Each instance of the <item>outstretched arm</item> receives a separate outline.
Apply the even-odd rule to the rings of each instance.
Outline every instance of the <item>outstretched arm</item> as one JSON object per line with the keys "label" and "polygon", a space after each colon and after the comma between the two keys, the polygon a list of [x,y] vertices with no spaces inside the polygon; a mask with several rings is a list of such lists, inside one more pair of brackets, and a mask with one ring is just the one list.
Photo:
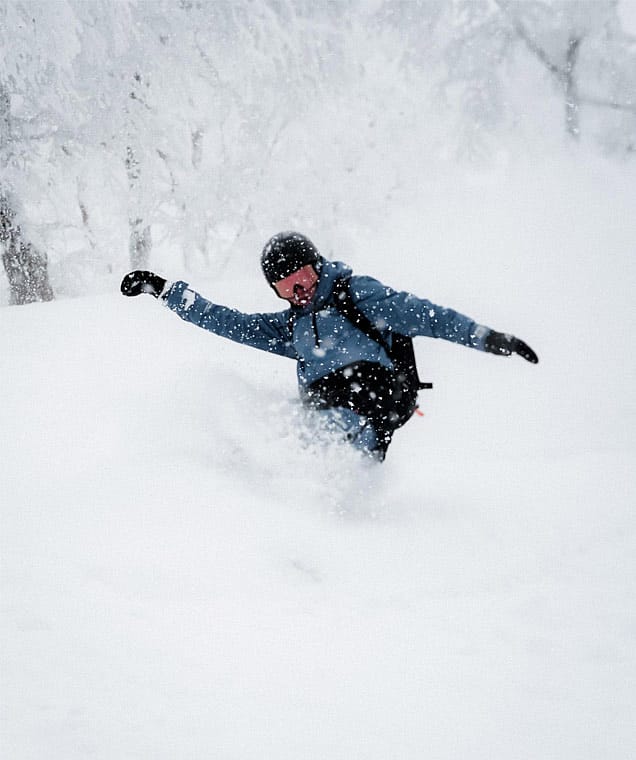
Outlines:
{"label": "outstretched arm", "polygon": [[297,358],[292,342],[292,338],[285,312],[248,314],[213,303],[189,288],[187,283],[180,281],[172,283],[151,272],[137,270],[130,273],[123,278],[120,291],[127,296],[135,296],[146,293],[158,298],[182,319],[225,338],[266,351],[291,358]]}
{"label": "outstretched arm", "polygon": [[422,336],[440,338],[480,350],[502,355],[518,354],[528,361],[537,364],[538,358],[534,351],[522,341],[511,335],[499,333],[484,325],[480,325],[470,318],[456,311],[435,304],[406,292],[398,292],[384,285],[374,278],[356,276],[351,278],[351,290],[355,303],[373,324],[380,330],[385,329],[409,336]]}

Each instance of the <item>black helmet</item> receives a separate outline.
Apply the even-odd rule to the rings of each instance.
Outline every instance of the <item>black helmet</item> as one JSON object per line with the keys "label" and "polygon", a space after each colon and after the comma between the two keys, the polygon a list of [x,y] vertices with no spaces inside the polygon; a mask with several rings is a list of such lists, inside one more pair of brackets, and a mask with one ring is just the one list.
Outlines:
{"label": "black helmet", "polygon": [[320,260],[320,255],[314,244],[305,236],[296,232],[289,231],[279,233],[271,238],[264,247],[261,257],[261,264],[263,272],[270,285],[281,280],[301,268],[309,264],[316,268]]}

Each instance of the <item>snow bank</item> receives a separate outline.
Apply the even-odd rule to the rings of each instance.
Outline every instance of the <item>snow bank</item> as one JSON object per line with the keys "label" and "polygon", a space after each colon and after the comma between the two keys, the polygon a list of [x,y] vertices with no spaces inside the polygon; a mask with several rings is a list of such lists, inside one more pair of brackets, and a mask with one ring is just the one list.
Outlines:
{"label": "snow bank", "polygon": [[[584,164],[508,165],[493,173],[449,178],[385,221],[372,240],[359,238],[346,257],[355,267],[524,337],[542,357],[538,368],[431,341],[417,343],[423,373],[437,388],[421,398],[425,414],[398,434],[385,466],[371,467],[346,447],[303,446],[292,363],[230,344],[181,322],[148,297],[124,301],[118,294],[3,310],[0,344],[3,395],[0,416],[3,584],[3,755],[18,760],[87,758],[330,758],[502,758],[631,758],[636,752],[633,716],[635,555],[632,319],[633,179],[588,158]],[[268,291],[248,287],[257,279],[229,268],[222,281],[192,283],[211,296],[243,308],[268,309]]]}

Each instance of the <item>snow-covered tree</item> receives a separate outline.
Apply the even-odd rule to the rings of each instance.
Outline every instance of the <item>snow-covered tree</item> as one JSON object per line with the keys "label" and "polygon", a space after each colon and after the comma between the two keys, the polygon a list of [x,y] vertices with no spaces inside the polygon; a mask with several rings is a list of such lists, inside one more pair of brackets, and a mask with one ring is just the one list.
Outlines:
{"label": "snow-covered tree", "polygon": [[[57,294],[73,294],[117,276],[124,268],[177,259],[185,269],[221,269],[245,248],[251,249],[282,226],[318,227],[327,243],[357,226],[372,226],[389,203],[416,191],[432,162],[460,155],[485,159],[522,123],[528,131],[545,129],[538,108],[552,109],[572,137],[598,141],[606,150],[629,157],[636,144],[636,53],[634,40],[621,29],[616,1],[517,0],[347,0],[337,3],[313,3],[306,0],[137,1],[81,0],[0,0],[0,38],[5,54],[0,63],[0,193],[8,210],[4,226],[25,243],[4,251],[12,301],[19,300],[13,284],[19,271],[24,282],[46,282],[47,269]],[[32,254],[43,276],[26,275]],[[35,298],[49,297],[46,286]]]}
{"label": "snow-covered tree", "polygon": [[71,137],[79,112],[73,95],[72,60],[77,50],[76,21],[69,3],[24,2],[0,4],[0,44],[3,50],[0,67],[0,198],[2,209],[2,228],[3,262],[10,286],[10,301],[15,304],[53,298],[47,272],[46,224],[34,225],[31,208],[36,203],[45,204],[55,184],[55,164],[62,160],[66,143]]}
{"label": "snow-covered tree", "polygon": [[563,95],[566,132],[574,138],[578,138],[581,131],[581,109],[586,106],[619,111],[632,116],[631,133],[636,136],[636,41],[621,30],[616,0],[580,0],[575,3],[564,0],[549,3],[541,0],[528,0],[522,3],[514,3],[509,0],[496,0],[513,32],[542,66],[550,73]]}

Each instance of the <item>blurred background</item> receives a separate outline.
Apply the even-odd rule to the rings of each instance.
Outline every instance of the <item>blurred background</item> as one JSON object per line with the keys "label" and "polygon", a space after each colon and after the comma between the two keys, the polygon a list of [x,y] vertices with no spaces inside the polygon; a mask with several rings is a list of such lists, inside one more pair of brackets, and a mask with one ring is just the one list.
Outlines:
{"label": "blurred background", "polygon": [[[452,252],[471,246],[471,261],[499,264],[496,242],[504,237],[506,256],[525,255],[509,245],[541,232],[523,204],[540,203],[545,191],[567,208],[584,175],[612,202],[615,181],[636,187],[636,2],[632,0],[519,0],[344,0],[318,3],[307,0],[128,2],[91,1],[0,2],[0,212],[3,267],[0,272],[0,304],[6,305],[110,291],[130,267],[153,267],[170,275],[257,282],[258,253],[265,239],[280,229],[297,228],[314,239],[325,254],[356,263],[383,261],[391,241],[392,273],[408,227],[411,253],[403,258],[407,275],[434,256],[436,269],[451,282],[467,265]],[[600,175],[613,171],[609,185]]]}

